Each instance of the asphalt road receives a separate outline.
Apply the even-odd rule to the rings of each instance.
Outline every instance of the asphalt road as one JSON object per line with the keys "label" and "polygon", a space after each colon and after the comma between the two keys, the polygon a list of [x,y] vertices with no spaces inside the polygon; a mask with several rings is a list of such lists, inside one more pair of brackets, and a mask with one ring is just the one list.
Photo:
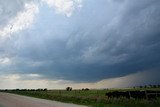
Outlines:
{"label": "asphalt road", "polygon": [[5,93],[0,92],[0,107],[84,107],[86,106],[71,104],[67,103],[63,103],[55,101],[53,101],[41,99],[29,97],[18,95],[13,94]]}

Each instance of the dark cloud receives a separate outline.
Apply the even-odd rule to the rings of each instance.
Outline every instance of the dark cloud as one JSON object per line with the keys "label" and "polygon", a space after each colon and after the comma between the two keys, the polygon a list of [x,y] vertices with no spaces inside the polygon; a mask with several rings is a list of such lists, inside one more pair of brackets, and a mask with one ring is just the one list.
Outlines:
{"label": "dark cloud", "polygon": [[98,81],[104,79],[123,76],[140,71],[143,71],[156,68],[159,69],[160,63],[160,41],[159,43],[160,37],[160,14],[159,9],[160,1],[156,0],[142,0],[140,1],[136,0],[132,1],[126,0],[100,0],[98,1],[88,0],[83,2],[83,6],[80,11],[74,14],[69,18],[56,15],[53,11],[49,11],[47,7],[40,9],[40,14],[37,22],[34,29],[30,29],[26,31],[21,32],[12,36],[9,40],[5,40],[5,46],[2,46],[2,50],[0,52],[1,56],[10,57],[13,62],[9,65],[4,66],[0,71],[7,72],[27,74],[32,73],[42,74],[45,78],[71,80],[79,82],[82,81]]}

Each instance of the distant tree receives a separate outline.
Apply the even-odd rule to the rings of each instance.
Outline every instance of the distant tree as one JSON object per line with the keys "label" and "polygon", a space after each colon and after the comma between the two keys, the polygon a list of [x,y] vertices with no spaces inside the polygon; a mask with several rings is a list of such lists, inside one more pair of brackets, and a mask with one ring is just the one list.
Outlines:
{"label": "distant tree", "polygon": [[35,91],[35,89],[31,89],[28,91]]}
{"label": "distant tree", "polygon": [[27,89],[21,89],[21,91],[27,91]]}
{"label": "distant tree", "polygon": [[88,88],[82,88],[82,91],[88,91],[90,89]]}
{"label": "distant tree", "polygon": [[153,84],[153,88],[156,88],[158,86],[154,85]]}
{"label": "distant tree", "polygon": [[6,91],[8,91],[8,89],[3,90]]}
{"label": "distant tree", "polygon": [[46,88],[42,91],[47,91],[47,88]]}
{"label": "distant tree", "polygon": [[72,87],[66,87],[67,92],[68,91],[72,91]]}
{"label": "distant tree", "polygon": [[35,90],[37,91],[43,91],[43,89],[39,89],[41,88],[37,89]]}
{"label": "distant tree", "polygon": [[20,91],[20,89],[16,89],[16,91]]}
{"label": "distant tree", "polygon": [[144,88],[147,88],[147,85],[145,85]]}
{"label": "distant tree", "polygon": [[152,88],[154,86],[150,84],[149,87]]}
{"label": "distant tree", "polygon": [[89,89],[90,88],[85,88],[85,91],[88,91]]}

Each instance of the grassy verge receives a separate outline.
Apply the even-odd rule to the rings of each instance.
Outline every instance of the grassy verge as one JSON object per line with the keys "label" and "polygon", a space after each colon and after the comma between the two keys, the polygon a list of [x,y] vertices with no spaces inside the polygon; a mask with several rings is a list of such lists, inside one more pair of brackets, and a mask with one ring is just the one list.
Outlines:
{"label": "grassy verge", "polygon": [[72,103],[83,105],[86,105],[94,107],[160,107],[160,99],[153,100],[149,100],[141,99],[141,100],[122,98],[107,98],[105,95],[105,93],[109,91],[114,91],[112,90],[93,90],[85,91],[75,90],[71,91],[59,90],[50,90],[46,91],[7,91],[7,92],[16,94],[28,96],[45,99],[59,101],[63,102]]}

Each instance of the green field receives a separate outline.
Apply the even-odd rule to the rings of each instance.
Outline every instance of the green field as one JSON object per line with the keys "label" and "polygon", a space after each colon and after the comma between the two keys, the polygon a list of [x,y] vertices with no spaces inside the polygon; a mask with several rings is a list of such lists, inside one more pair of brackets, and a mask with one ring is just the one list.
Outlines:
{"label": "green field", "polygon": [[[118,98],[109,98],[105,96],[105,93],[112,91],[118,90],[119,91],[137,90],[144,90],[146,89],[141,89],[137,88],[135,89],[115,89],[97,90],[91,90],[87,91],[77,90],[68,91],[64,90],[56,90],[38,91],[32,91],[22,90],[24,91],[16,90],[9,90],[5,92],[8,92],[23,95],[28,96],[40,98],[44,99],[53,100],[64,102],[73,103],[77,104],[86,105],[94,107],[160,107],[160,99],[151,100],[141,99],[136,99]],[[160,90],[159,88],[155,88],[155,89],[152,88],[151,90]],[[149,90],[148,88],[147,90]]]}

